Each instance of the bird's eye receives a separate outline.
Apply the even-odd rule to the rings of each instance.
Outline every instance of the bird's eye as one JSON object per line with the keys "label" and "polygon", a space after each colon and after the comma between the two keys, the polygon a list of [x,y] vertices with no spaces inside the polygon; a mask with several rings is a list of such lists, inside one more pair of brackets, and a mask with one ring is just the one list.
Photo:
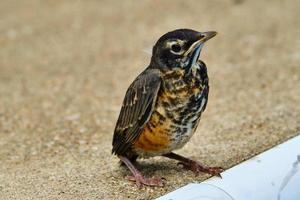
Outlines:
{"label": "bird's eye", "polygon": [[181,46],[177,44],[175,44],[171,46],[172,51],[177,53],[181,51]]}

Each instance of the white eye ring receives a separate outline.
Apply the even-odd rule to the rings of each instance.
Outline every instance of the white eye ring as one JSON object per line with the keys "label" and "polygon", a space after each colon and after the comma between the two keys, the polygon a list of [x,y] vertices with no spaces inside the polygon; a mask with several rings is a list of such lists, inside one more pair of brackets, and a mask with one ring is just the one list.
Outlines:
{"label": "white eye ring", "polygon": [[183,54],[183,52],[182,45],[177,41],[171,41],[173,42],[169,42],[168,47],[169,45],[170,51],[174,54],[179,55]]}

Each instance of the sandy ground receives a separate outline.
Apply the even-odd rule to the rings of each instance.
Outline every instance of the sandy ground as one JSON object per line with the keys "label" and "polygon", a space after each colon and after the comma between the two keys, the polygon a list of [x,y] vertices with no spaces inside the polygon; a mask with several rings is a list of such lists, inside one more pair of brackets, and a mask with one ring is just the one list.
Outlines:
{"label": "sandy ground", "polygon": [[163,158],[155,158],[141,161],[139,166],[146,175],[167,178],[166,186],[162,188],[144,188],[140,190],[131,182],[126,181],[123,177],[130,173],[127,169],[119,166],[118,159],[110,154],[113,130],[125,91],[130,83],[148,64],[150,57],[145,51],[149,50],[159,36],[168,31],[178,28],[187,27],[202,31],[213,30],[219,31],[219,35],[208,43],[203,51],[202,58],[208,66],[211,89],[208,106],[197,131],[192,139],[179,153],[199,160],[208,165],[215,165],[228,168],[250,157],[290,138],[300,133],[300,29],[300,1],[295,0],[283,1],[248,1],[244,0],[210,1],[135,1],[119,1],[115,4],[111,1],[42,1],[34,0],[23,1],[1,0],[0,5],[0,194],[2,199],[152,199],[189,183],[203,180],[209,176],[202,174],[196,178],[192,172],[181,169],[174,161]]}

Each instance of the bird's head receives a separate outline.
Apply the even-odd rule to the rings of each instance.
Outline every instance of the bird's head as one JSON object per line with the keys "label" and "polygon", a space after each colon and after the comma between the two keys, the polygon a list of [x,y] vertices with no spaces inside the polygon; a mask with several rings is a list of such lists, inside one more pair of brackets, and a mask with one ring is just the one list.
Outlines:
{"label": "bird's head", "polygon": [[154,46],[152,51],[152,55],[151,62],[156,64],[158,67],[168,69],[180,68],[185,69],[190,67],[194,65],[197,61],[199,59],[200,53],[205,42],[213,37],[217,34],[215,31],[203,32],[199,32],[189,29],[178,29],[167,33],[160,37]]}

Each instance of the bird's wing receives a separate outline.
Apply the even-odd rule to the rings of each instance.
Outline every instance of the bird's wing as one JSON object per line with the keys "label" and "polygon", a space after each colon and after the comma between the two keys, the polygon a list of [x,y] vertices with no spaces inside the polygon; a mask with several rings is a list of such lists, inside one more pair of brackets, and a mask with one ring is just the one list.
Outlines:
{"label": "bird's wing", "polygon": [[156,100],[157,96],[161,83],[160,73],[159,70],[153,69],[147,69],[137,77],[127,90],[115,129],[113,139],[113,146],[112,153],[119,155],[125,154],[132,144],[139,136],[144,126],[148,121],[152,113]]}

